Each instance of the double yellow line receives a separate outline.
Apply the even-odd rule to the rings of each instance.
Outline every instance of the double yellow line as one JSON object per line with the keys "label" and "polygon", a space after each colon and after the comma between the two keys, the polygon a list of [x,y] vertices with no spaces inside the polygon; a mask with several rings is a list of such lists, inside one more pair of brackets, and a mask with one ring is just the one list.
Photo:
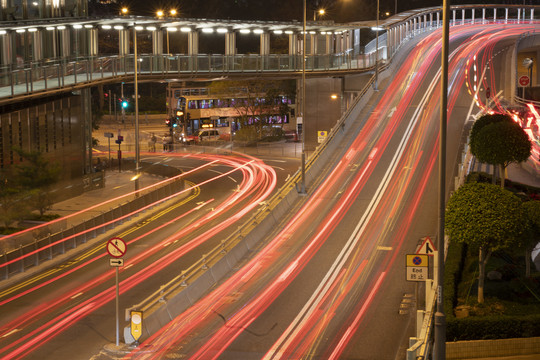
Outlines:
{"label": "double yellow line", "polygon": [[[30,278],[23,282],[17,284],[1,292],[0,293],[0,299],[48,277],[53,275],[65,269],[73,266],[81,262],[91,256],[101,251],[104,251],[107,242],[103,242],[77,257],[67,261],[58,266]],[[181,201],[163,210],[149,218],[119,234],[118,236],[122,238],[138,230],[171,211],[189,202],[200,195],[200,188],[196,186],[196,184],[185,180],[186,184],[192,188],[192,194]]]}

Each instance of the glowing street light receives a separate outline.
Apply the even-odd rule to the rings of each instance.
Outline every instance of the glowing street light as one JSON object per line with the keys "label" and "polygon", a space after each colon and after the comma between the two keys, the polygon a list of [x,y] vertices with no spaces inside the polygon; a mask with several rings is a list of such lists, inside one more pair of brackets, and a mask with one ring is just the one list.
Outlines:
{"label": "glowing street light", "polygon": [[122,15],[127,15],[129,11],[130,10],[126,7],[122,7],[121,11]]}
{"label": "glowing street light", "polygon": [[164,12],[162,10],[158,10],[156,13],[156,14],[158,18],[162,18],[164,16]]}
{"label": "glowing street light", "polygon": [[321,18],[324,14],[325,16],[325,9],[321,9],[323,8],[320,9],[316,11],[314,11],[314,16],[313,20],[316,21],[317,13]]}
{"label": "glowing street light", "polygon": [[177,14],[177,10],[175,9],[171,9],[170,11],[170,15],[172,16],[176,16]]}

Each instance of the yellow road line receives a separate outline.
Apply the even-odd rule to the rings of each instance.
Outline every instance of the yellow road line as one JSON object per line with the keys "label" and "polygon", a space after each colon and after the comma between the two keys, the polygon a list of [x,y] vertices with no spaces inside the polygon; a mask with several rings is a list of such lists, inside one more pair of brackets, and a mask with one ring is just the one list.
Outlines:
{"label": "yellow road line", "polygon": [[[0,299],[10,294],[36,282],[74,265],[89,257],[99,251],[103,251],[106,245],[105,241],[81,255],[58,266],[40,274],[34,276],[1,292],[0,293]],[[197,197],[200,193],[200,187],[194,187],[196,184],[186,181],[193,189],[193,193],[191,195],[180,202],[164,210],[140,223],[135,226],[130,228],[117,236],[124,237],[137,230],[145,226],[151,222],[177,208],[187,203]]]}

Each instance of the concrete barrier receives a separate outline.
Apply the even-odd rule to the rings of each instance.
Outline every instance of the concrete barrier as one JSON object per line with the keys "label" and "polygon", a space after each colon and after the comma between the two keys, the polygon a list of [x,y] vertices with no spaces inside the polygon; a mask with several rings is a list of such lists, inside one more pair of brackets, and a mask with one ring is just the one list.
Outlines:
{"label": "concrete barrier", "polygon": [[540,359],[540,337],[535,337],[531,338],[518,338],[510,339],[488,340],[461,341],[455,342],[446,342],[446,359],[464,359],[485,358],[512,357],[516,357],[520,355],[538,355],[537,359]]}

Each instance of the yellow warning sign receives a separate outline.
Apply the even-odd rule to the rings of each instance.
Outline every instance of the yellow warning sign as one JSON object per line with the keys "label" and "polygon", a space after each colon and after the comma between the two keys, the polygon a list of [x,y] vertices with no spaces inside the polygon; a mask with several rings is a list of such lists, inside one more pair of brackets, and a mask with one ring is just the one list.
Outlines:
{"label": "yellow warning sign", "polygon": [[318,143],[321,143],[325,141],[327,137],[328,133],[327,131],[320,131],[316,132],[318,133]]}
{"label": "yellow warning sign", "polygon": [[143,315],[142,311],[131,311],[131,334],[135,340],[136,342],[142,335],[142,315]]}

